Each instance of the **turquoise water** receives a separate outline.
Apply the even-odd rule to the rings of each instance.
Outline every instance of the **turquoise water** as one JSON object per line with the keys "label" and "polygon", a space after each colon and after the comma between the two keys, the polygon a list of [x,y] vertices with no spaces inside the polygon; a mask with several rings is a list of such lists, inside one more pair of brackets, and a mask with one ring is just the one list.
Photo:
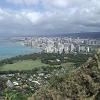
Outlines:
{"label": "turquoise water", "polygon": [[2,59],[16,56],[21,55],[33,53],[37,53],[41,51],[40,49],[36,48],[34,48],[23,46],[22,45],[18,43],[14,43],[10,41],[4,40],[0,40],[0,59]]}

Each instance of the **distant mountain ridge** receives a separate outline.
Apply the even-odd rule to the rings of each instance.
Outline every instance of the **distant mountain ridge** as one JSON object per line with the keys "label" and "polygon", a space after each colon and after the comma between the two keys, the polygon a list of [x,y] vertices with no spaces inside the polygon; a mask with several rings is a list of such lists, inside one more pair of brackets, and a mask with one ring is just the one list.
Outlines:
{"label": "distant mountain ridge", "polygon": [[100,32],[77,32],[75,33],[66,33],[62,34],[64,33],[58,34],[49,34],[45,35],[47,34],[43,35],[39,35],[41,36],[52,37],[68,37],[77,38],[78,37],[83,38],[96,39],[100,39]]}
{"label": "distant mountain ridge", "polygon": [[96,39],[100,39],[100,32],[79,32],[73,33],[69,33],[65,32],[67,33],[55,34],[56,33],[52,34],[54,33],[50,34],[49,33],[47,34],[39,34],[35,35],[37,34],[33,35],[26,35],[14,36],[17,37],[71,37],[78,38],[76,37],[85,38]]}
{"label": "distant mountain ridge", "polygon": [[85,32],[81,33],[76,33],[66,34],[63,36],[70,36],[75,37],[86,38],[99,39],[100,39],[100,32]]}

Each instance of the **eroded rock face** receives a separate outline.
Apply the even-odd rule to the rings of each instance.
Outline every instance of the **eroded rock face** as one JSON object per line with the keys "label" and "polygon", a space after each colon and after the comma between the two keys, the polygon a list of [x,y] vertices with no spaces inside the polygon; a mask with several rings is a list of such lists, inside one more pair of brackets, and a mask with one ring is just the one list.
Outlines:
{"label": "eroded rock face", "polygon": [[63,76],[63,81],[58,81],[61,79],[56,80],[56,82],[53,82],[55,83],[51,85],[46,87],[42,88],[31,97],[30,100],[100,100],[100,73],[99,69],[100,65],[100,60],[98,55],[95,56],[95,57],[87,62],[78,69],[70,73],[68,76],[64,77]]}

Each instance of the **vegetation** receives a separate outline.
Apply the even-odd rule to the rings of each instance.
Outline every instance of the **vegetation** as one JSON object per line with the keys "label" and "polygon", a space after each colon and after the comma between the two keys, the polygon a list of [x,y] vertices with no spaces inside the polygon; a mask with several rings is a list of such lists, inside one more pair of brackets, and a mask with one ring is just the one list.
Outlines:
{"label": "vegetation", "polygon": [[81,65],[82,64],[87,61],[88,57],[92,56],[90,55],[79,54],[77,55],[72,54],[66,55],[62,54],[46,53],[43,53],[39,54],[33,54],[21,56],[17,56],[12,58],[5,59],[0,61],[0,72],[7,71],[20,71],[27,70],[31,70],[37,67],[48,66],[62,66],[66,67],[67,66],[69,68],[71,66],[77,67]]}
{"label": "vegetation", "polygon": [[39,56],[40,58],[40,54],[38,53],[33,53],[35,54],[22,55],[20,55],[15,57],[4,59],[0,61],[0,66],[2,66],[6,64],[12,64],[18,62],[18,61],[29,60],[29,59],[34,60],[38,59]]}
{"label": "vegetation", "polygon": [[30,60],[22,60],[24,61],[20,61],[13,64],[7,64],[1,67],[0,70],[1,71],[17,71],[15,70],[19,71],[26,70],[31,70],[37,67],[47,66],[47,64],[40,63],[42,62],[39,60],[34,60],[36,61]]}
{"label": "vegetation", "polygon": [[97,56],[92,58],[93,59],[90,59],[83,65],[79,68],[66,75],[66,74],[62,76],[55,76],[55,77],[53,76],[50,81],[51,81],[50,84],[47,85],[43,87],[39,90],[30,98],[28,99],[31,100],[100,100],[100,70],[98,68],[100,65],[98,66],[97,66],[100,61],[100,59],[98,55],[100,55],[99,53]]}
{"label": "vegetation", "polygon": [[20,91],[12,90],[6,89],[5,92],[6,97],[4,98],[7,100],[27,100],[27,96]]}
{"label": "vegetation", "polygon": [[[72,99],[79,100],[76,98],[79,98],[77,92],[80,91],[76,89],[78,88],[77,85],[78,83],[76,82],[77,80],[81,81],[84,79],[83,76],[80,77],[81,73],[83,75],[84,73],[80,71],[84,70],[82,69],[86,70],[83,72],[87,72],[87,71],[91,69],[87,69],[89,68],[85,69],[87,70],[78,67],[87,61],[88,57],[92,57],[92,55],[78,54],[79,55],[69,54],[68,55],[64,54],[42,53],[40,54],[31,54],[29,55],[19,56],[7,59],[0,61],[0,75],[4,75],[8,75],[8,78],[6,77],[4,81],[2,82],[5,82],[0,84],[2,85],[1,92],[2,90],[4,94],[2,95],[6,96],[6,100],[28,100],[26,99],[30,96],[29,100],[65,100],[63,97],[67,98],[66,95],[72,100],[74,100]],[[6,88],[4,84],[6,83],[7,79],[11,79],[11,80],[15,81],[19,81],[19,77],[20,79],[20,83],[19,87],[15,86],[14,88]],[[29,78],[37,81],[41,83],[41,85],[38,85],[34,84],[28,80]],[[68,73],[72,71],[74,71],[72,70],[78,69],[70,74]],[[9,78],[9,74],[14,74],[14,76],[10,76]],[[74,77],[76,77],[79,76],[79,78],[75,78],[75,83],[74,81]],[[57,97],[56,96],[61,99],[53,99]],[[84,86],[82,87],[81,88],[79,84],[80,89],[83,89]],[[23,88],[23,86],[27,86],[27,88]],[[34,89],[35,90],[31,90],[30,87]],[[42,72],[44,75],[41,76]],[[33,97],[32,96],[31,98],[32,94],[34,94]],[[83,83],[79,83],[82,85]],[[86,83],[84,83],[84,84],[88,84]],[[73,95],[73,97],[70,96]],[[92,68],[91,71],[89,73],[92,71]],[[80,73],[77,72],[79,71]],[[89,88],[91,88],[90,86]],[[95,65],[96,67],[96,64]],[[42,87],[44,88],[41,88]],[[57,94],[59,95],[56,95]]]}

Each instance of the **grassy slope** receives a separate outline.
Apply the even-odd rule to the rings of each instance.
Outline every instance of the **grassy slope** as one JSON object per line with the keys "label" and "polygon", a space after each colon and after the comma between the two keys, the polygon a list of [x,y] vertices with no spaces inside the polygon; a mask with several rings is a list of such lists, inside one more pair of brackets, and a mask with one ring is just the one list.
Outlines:
{"label": "grassy slope", "polygon": [[[20,61],[16,63],[12,64],[8,64],[1,67],[0,70],[1,71],[10,71],[8,70],[12,71],[10,70],[14,71],[19,70],[19,71],[24,70],[31,70],[37,67],[48,66],[50,65],[42,63],[41,62],[40,60],[34,60],[36,61],[30,60],[23,60],[25,61]],[[70,66],[74,65],[72,64],[74,63],[68,63],[70,62],[66,63],[60,64],[65,67],[67,66],[69,71],[71,68]],[[61,66],[59,65],[54,65],[57,66]]]}
{"label": "grassy slope", "polygon": [[42,62],[39,60],[34,60],[36,61],[30,60],[23,60],[25,61],[20,61],[16,63],[12,64],[8,64],[1,67],[0,71],[5,71],[14,70],[12,71],[17,70],[31,70],[35,68],[36,67],[47,66],[47,64],[40,63]]}

